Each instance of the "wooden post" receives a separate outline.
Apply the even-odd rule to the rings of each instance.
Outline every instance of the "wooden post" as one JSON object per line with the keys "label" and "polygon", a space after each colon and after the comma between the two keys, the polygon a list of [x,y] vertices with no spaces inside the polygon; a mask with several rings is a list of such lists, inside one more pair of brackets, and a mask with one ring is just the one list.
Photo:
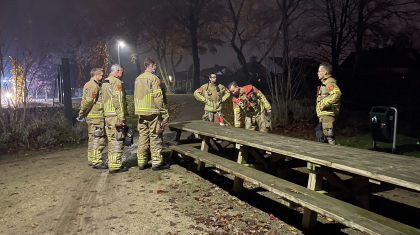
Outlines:
{"label": "wooden post", "polygon": [[176,130],[175,133],[173,140],[175,141],[179,141],[181,136],[182,131],[180,130]]}
{"label": "wooden post", "polygon": [[369,186],[365,186],[358,189],[356,190],[358,191],[355,198],[356,204],[358,206],[364,209],[369,210],[370,210],[369,197]]}
{"label": "wooden post", "polygon": [[[210,140],[210,137],[206,136],[202,136],[202,140],[201,151],[208,152]],[[200,171],[204,170],[205,166],[205,163],[201,161],[198,158],[197,160],[197,170]]]}
{"label": "wooden post", "polygon": [[[241,146],[239,151],[238,158],[237,162],[240,164],[246,164],[248,161],[248,146]],[[236,176],[234,178],[233,192],[237,193],[241,192],[243,188],[243,184],[244,180],[243,179]]]}
{"label": "wooden post", "polygon": [[[308,184],[307,188],[316,191],[321,190],[322,186],[323,180],[322,172],[316,170],[316,165],[312,163],[308,163],[308,169],[310,170]],[[314,211],[309,210],[308,208],[304,208],[304,211],[302,225],[304,228],[311,229],[315,228],[317,219],[317,213]]]}
{"label": "wooden post", "polygon": [[71,125],[73,125],[72,101],[71,92],[71,83],[70,70],[69,59],[67,58],[62,58],[62,73],[63,81],[64,97],[63,97],[65,109],[65,116]]}

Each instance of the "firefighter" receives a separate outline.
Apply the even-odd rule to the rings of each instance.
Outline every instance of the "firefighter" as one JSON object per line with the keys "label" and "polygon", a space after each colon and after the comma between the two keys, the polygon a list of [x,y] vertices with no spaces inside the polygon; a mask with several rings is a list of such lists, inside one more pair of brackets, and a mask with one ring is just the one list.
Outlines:
{"label": "firefighter", "polygon": [[123,142],[125,137],[125,131],[127,111],[126,100],[126,94],[121,79],[123,75],[123,68],[117,64],[111,65],[111,72],[108,78],[105,79],[102,86],[102,96],[106,126],[106,130],[108,141],[108,161],[109,173],[119,173],[128,171],[128,168],[123,167],[121,155],[122,155],[124,146]]}
{"label": "firefighter", "polygon": [[257,127],[260,132],[268,132],[270,125],[270,119],[268,115],[271,115],[271,106],[264,95],[256,88],[251,85],[248,85],[243,87],[239,87],[235,81],[230,83],[228,87],[234,96],[232,100],[233,102],[234,114],[235,124],[234,122],[235,127],[241,127],[241,121],[242,111],[245,116],[245,128],[251,130],[257,130]]}
{"label": "firefighter", "polygon": [[81,108],[79,114],[79,119],[85,118],[88,125],[88,135],[89,139],[88,144],[88,165],[94,168],[99,169],[107,169],[108,167],[102,164],[102,152],[105,147],[105,123],[102,105],[101,88],[103,76],[103,72],[101,68],[95,68],[90,71],[91,76],[91,80],[84,85],[83,90],[83,95],[81,104]]}
{"label": "firefighter", "polygon": [[162,153],[161,154],[163,137],[162,126],[166,125],[169,116],[164,103],[164,98],[161,87],[159,78],[155,75],[156,69],[156,60],[149,57],[144,60],[145,72],[136,78],[134,94],[135,104],[135,114],[139,116],[138,126],[139,136],[139,140],[137,154],[139,170],[143,170],[148,168],[149,156],[149,151],[152,159],[152,170],[156,171],[161,170],[169,169],[170,165],[163,162]]}
{"label": "firefighter", "polygon": [[221,84],[216,83],[217,77],[216,73],[212,72],[209,75],[209,82],[203,85],[194,92],[194,95],[196,99],[205,103],[204,111],[203,120],[213,122],[218,122],[223,123],[223,117],[221,112],[222,108],[222,103],[230,97],[230,93],[226,87]]}
{"label": "firefighter", "polygon": [[318,71],[318,76],[322,84],[321,86],[318,86],[317,99],[316,110],[319,121],[317,137],[319,142],[325,142],[326,139],[329,144],[335,144],[335,139],[333,130],[335,121],[339,113],[342,93],[339,88],[335,79],[331,75],[332,67],[330,63],[325,62],[320,64]]}

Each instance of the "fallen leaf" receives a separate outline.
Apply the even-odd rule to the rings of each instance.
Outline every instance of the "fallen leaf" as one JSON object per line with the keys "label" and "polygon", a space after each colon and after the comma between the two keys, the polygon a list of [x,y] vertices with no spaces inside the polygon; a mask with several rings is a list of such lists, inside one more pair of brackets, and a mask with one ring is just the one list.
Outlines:
{"label": "fallen leaf", "polygon": [[288,229],[289,231],[293,231],[297,228],[293,227],[289,227]]}
{"label": "fallen leaf", "polygon": [[270,214],[270,218],[274,218],[276,217],[272,214]]}
{"label": "fallen leaf", "polygon": [[333,222],[334,220],[328,217],[326,217],[326,220],[330,222]]}
{"label": "fallen leaf", "polygon": [[157,190],[157,194],[160,194],[164,192],[161,190]]}

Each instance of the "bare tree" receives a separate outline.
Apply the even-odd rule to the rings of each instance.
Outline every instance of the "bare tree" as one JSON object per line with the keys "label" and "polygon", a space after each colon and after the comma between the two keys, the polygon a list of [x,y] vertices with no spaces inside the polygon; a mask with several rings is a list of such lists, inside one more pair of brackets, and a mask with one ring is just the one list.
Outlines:
{"label": "bare tree", "polygon": [[[193,89],[197,89],[200,85],[200,66],[199,51],[200,39],[206,39],[208,44],[219,44],[219,40],[211,40],[211,38],[215,33],[212,28],[212,23],[216,21],[218,12],[221,8],[218,0],[187,0],[183,1],[161,0],[161,2],[167,11],[173,18],[187,29],[189,33],[189,38],[193,60]],[[210,52],[214,52],[215,48],[211,48]]]}
{"label": "bare tree", "polygon": [[313,31],[316,36],[308,39],[318,47],[317,53],[315,51],[315,56],[325,61],[329,61],[333,66],[333,70],[336,70],[342,60],[342,54],[349,51],[352,46],[351,44],[354,33],[355,25],[354,25],[357,9],[357,0],[316,0],[312,2],[313,13],[312,17],[313,21]]}
{"label": "bare tree", "polygon": [[[307,68],[308,64],[308,60],[298,58],[300,49],[302,48],[300,32],[303,29],[295,25],[300,25],[298,20],[304,20],[303,16],[306,12],[305,4],[305,0],[276,0],[275,10],[279,16],[279,23],[277,24],[280,30],[275,37],[259,39],[259,48],[267,68],[270,68],[267,72],[269,89],[273,98],[274,106],[277,112],[278,118],[283,125],[289,123],[288,114],[290,105],[293,99],[297,98],[302,90],[303,82],[310,72]],[[282,54],[282,58],[274,58],[278,53]],[[281,40],[276,39],[281,37]],[[277,66],[279,64],[282,66]]]}
{"label": "bare tree", "polygon": [[404,28],[410,27],[418,29],[418,24],[420,21],[420,10],[419,1],[415,0],[357,0],[357,18],[355,32],[355,56],[352,80],[353,84],[356,84],[361,76],[359,67],[361,54],[363,50],[364,39],[369,38],[376,38],[391,31],[397,32]]}
{"label": "bare tree", "polygon": [[251,80],[251,75],[248,70],[247,61],[244,55],[244,47],[248,44],[263,31],[266,26],[273,23],[277,17],[266,14],[269,10],[265,7],[266,1],[238,0],[224,0],[226,10],[225,16],[222,18],[221,23],[224,29],[225,35],[229,42],[230,46],[234,49],[243,74],[248,84]]}

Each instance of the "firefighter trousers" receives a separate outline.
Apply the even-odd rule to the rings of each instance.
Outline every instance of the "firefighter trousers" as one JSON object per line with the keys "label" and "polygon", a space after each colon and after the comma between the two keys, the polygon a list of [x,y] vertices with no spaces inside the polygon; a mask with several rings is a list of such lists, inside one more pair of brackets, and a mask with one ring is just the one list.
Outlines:
{"label": "firefighter trousers", "polygon": [[125,138],[125,130],[120,128],[116,128],[115,125],[119,124],[118,117],[116,116],[110,116],[112,117],[107,117],[105,118],[106,126],[106,132],[108,140],[108,166],[110,171],[112,171],[117,170],[122,168],[122,160],[121,156],[123,152],[124,146],[123,142]]}
{"label": "firefighter trousers", "polygon": [[104,150],[105,146],[105,119],[103,118],[87,118],[86,123],[87,121],[88,127],[88,162],[94,166],[98,166],[102,164],[102,151]]}
{"label": "firefighter trousers", "polygon": [[163,160],[161,151],[162,151],[163,134],[158,132],[162,128],[162,123],[163,117],[159,114],[155,114],[153,115],[140,115],[138,124],[139,138],[138,148],[137,152],[138,164],[140,166],[144,166],[148,163],[149,159],[149,153],[151,154],[153,166],[158,166],[162,164]]}
{"label": "firefighter trousers", "polygon": [[322,122],[322,130],[329,144],[335,145],[335,138],[333,130],[334,129],[335,117],[333,116],[324,115],[319,117],[319,121]]}
{"label": "firefighter trousers", "polygon": [[252,131],[258,130],[261,132],[267,133],[269,129],[270,126],[269,119],[268,115],[264,112],[254,117],[250,117],[246,116],[245,119],[245,128],[249,130],[254,130]]}

